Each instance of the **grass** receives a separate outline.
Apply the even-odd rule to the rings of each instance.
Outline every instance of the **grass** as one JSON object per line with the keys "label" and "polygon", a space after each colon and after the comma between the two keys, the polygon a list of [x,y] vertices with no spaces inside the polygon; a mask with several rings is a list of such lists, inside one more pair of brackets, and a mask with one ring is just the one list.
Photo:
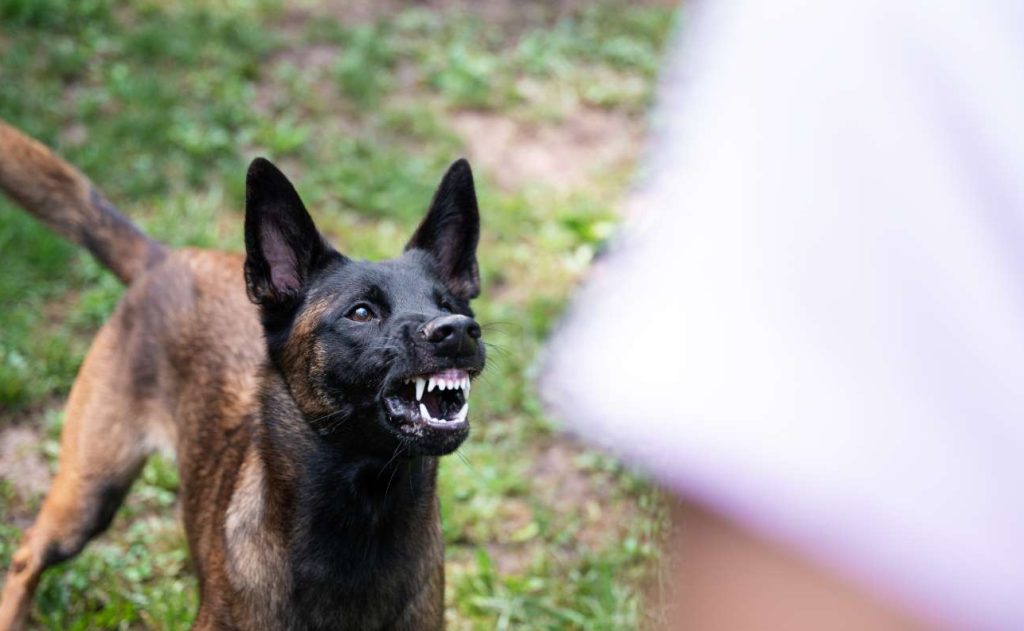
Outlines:
{"label": "grass", "polygon": [[[480,12],[414,7],[349,24],[309,3],[302,14],[265,0],[167,3],[159,0],[0,0],[0,116],[60,150],[151,234],[168,244],[240,249],[244,167],[254,155],[269,155],[292,177],[321,227],[346,254],[369,258],[393,256],[410,234],[446,165],[466,149],[451,120],[467,108],[531,125],[563,125],[584,109],[607,111],[636,122],[648,107],[659,57],[673,14],[666,8],[616,0],[558,15],[538,4],[504,19],[485,19]],[[606,456],[582,451],[566,442],[540,408],[531,378],[539,351],[584,266],[615,223],[614,205],[627,180],[622,174],[598,174],[571,191],[534,184],[499,187],[493,172],[476,167],[484,226],[480,255],[485,294],[476,307],[491,347],[488,373],[477,391],[474,434],[459,456],[443,461],[441,495],[448,556],[447,618],[451,629],[630,629],[651,621],[640,601],[642,586],[654,573],[665,515],[656,491]],[[7,201],[0,202],[0,424],[18,416],[41,428],[40,452],[54,463],[61,417],[53,402],[65,396],[92,335],[115,305],[122,288],[85,254],[48,233]],[[195,581],[173,507],[177,479],[173,462],[157,458],[148,465],[111,529],[74,561],[45,575],[35,604],[34,623],[46,629],[188,628],[196,607]],[[0,561],[5,567],[17,536],[12,484],[0,478]]]}

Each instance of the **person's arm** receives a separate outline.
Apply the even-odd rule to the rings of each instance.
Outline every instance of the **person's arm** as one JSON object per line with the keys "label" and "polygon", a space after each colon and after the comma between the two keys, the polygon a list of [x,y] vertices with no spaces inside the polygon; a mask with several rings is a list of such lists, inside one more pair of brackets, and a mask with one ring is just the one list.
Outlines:
{"label": "person's arm", "polygon": [[688,631],[711,629],[718,631],[744,630],[831,631],[870,629],[880,631],[926,628],[898,610],[881,603],[876,597],[814,565],[784,547],[756,536],[693,503],[680,502],[675,508],[669,579],[672,589],[668,611],[669,628]]}

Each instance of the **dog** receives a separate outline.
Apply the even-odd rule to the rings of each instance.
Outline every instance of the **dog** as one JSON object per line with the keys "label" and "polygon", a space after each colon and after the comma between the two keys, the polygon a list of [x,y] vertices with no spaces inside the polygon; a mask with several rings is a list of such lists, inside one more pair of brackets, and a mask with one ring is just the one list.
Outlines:
{"label": "dog", "polygon": [[165,442],[176,448],[184,526],[199,585],[200,602],[193,629],[436,629],[444,627],[444,554],[436,486],[438,458],[456,450],[468,436],[470,386],[485,366],[485,348],[469,302],[481,292],[476,252],[480,220],[472,172],[464,158],[446,171],[423,219],[400,256],[380,263],[349,259],[322,237],[292,184],[271,162],[259,157],[251,163],[246,178],[245,256],[198,249],[171,249],[146,236],[93,187],[87,178],[39,143],[0,120],[0,189],[50,228],[87,249],[128,286],[121,300],[91,345],[68,397],[57,474],[35,521],[14,552],[0,601],[0,630],[24,625],[41,572],[72,557],[108,526],[147,457]]}

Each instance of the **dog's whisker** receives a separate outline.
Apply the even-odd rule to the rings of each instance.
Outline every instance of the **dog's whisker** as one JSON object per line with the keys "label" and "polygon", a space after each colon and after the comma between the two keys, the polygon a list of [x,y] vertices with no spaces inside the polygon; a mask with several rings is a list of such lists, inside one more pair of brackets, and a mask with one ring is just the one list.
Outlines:
{"label": "dog's whisker", "polygon": [[463,453],[461,449],[457,449],[455,453],[464,464],[472,473],[476,474],[477,472],[471,464],[467,456]]}
{"label": "dog's whisker", "polygon": [[317,418],[310,421],[311,424],[315,424],[343,412],[343,410],[336,410],[334,411],[322,416]]}
{"label": "dog's whisker", "polygon": [[494,321],[494,322],[481,323],[480,325],[483,330],[495,330],[502,331],[501,327],[509,327],[516,330],[521,333],[524,327],[520,324],[513,322]]}
{"label": "dog's whisker", "polygon": [[476,380],[490,385],[494,382],[490,379],[490,375],[486,373],[482,373],[476,377]]}
{"label": "dog's whisker", "polygon": [[333,433],[347,421],[348,421],[349,417],[343,417],[338,419],[324,430],[328,433]]}
{"label": "dog's whisker", "polygon": [[506,348],[502,346],[493,343],[485,342],[485,346],[490,350],[493,350],[499,353],[502,357],[506,358],[511,356],[511,352]]}
{"label": "dog's whisker", "polygon": [[[388,484],[385,490],[384,499],[386,501],[390,488],[390,487],[397,472],[400,467],[396,466],[393,470],[392,474],[389,479]],[[399,444],[399,449],[405,449],[405,443],[403,442]]]}
{"label": "dog's whisker", "polygon": [[317,423],[341,413],[341,410],[337,410],[326,414],[310,421],[312,423]]}
{"label": "dog's whisker", "polygon": [[384,470],[397,458],[405,443],[400,442],[396,447],[391,457],[385,464],[378,473],[377,479],[379,479]]}
{"label": "dog's whisker", "polygon": [[336,410],[311,421],[309,423],[315,427],[319,427],[320,434],[330,434],[334,432],[350,418],[345,416],[332,420],[329,419],[343,413],[345,410]]}

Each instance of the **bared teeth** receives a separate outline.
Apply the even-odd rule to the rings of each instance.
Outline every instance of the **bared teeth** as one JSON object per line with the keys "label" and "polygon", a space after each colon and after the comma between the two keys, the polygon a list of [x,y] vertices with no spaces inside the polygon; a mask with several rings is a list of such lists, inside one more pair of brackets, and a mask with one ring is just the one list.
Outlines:
{"label": "bared teeth", "polygon": [[[419,409],[422,419],[434,422],[461,422],[465,420],[468,414],[468,400],[472,385],[468,375],[449,379],[448,374],[467,374],[461,371],[448,371],[439,374],[407,379],[405,383],[414,385],[415,389],[416,400],[419,404]],[[437,419],[431,416],[427,408],[422,402],[423,394],[436,389],[440,391],[462,389],[464,404],[454,418],[450,419],[441,418]]]}

